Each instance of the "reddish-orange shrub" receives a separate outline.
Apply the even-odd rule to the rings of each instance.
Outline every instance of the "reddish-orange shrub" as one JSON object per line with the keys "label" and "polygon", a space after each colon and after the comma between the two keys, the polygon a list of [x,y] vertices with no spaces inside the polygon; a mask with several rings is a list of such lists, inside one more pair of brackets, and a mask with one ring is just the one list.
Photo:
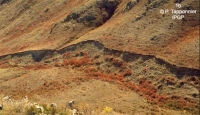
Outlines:
{"label": "reddish-orange shrub", "polygon": [[8,63],[8,61],[6,60],[2,60],[1,62],[0,60],[0,65],[2,65]]}
{"label": "reddish-orange shrub", "polygon": [[63,65],[66,66],[70,64],[70,60],[66,59],[63,59]]}
{"label": "reddish-orange shrub", "polygon": [[120,81],[123,82],[124,78],[124,76],[120,74],[121,75],[118,75],[115,79]]}
{"label": "reddish-orange shrub", "polygon": [[56,61],[54,65],[56,67],[61,67],[62,65],[60,62]]}
{"label": "reddish-orange shrub", "polygon": [[75,58],[77,57],[73,57],[70,59],[64,59],[63,61],[63,65],[67,66],[68,65],[72,65],[76,67],[80,67],[80,66],[88,64],[90,60],[89,59],[88,55],[86,54],[80,59]]}
{"label": "reddish-orange shrub", "polygon": [[125,71],[123,76],[125,76],[123,77],[129,76],[133,73],[132,72],[130,69],[128,70],[126,72]]}
{"label": "reddish-orange shrub", "polygon": [[84,54],[83,58],[80,59],[80,60],[82,64],[86,64],[89,63],[90,59],[89,61],[89,58],[87,54]]}
{"label": "reddish-orange shrub", "polygon": [[120,67],[123,65],[123,61],[119,59],[114,58],[114,60],[112,62],[115,66]]}
{"label": "reddish-orange shrub", "polygon": [[[90,66],[85,68],[85,72],[89,75],[87,75],[87,79],[92,79],[90,78],[97,79],[98,79],[119,85],[120,89],[125,90],[125,89],[129,89],[137,92],[142,96],[144,96],[148,101],[150,103],[162,105],[166,105],[165,102],[166,104],[168,100],[173,100],[171,101],[176,102],[183,106],[186,106],[186,103],[190,102],[186,100],[182,100],[176,101],[181,97],[177,97],[175,96],[171,98],[167,96],[157,94],[157,88],[153,85],[151,81],[144,78],[140,79],[138,85],[132,82],[129,82],[124,79],[124,76],[131,75],[132,73],[132,71],[131,70],[127,70],[123,73],[116,75],[118,74],[112,73],[108,73],[110,74],[105,73],[96,67]],[[112,59],[108,57],[107,57],[108,60]],[[167,79],[162,79],[165,80]]]}
{"label": "reddish-orange shrub", "polygon": [[69,58],[70,56],[70,52],[65,52],[67,53],[64,53],[62,57],[65,58]]}
{"label": "reddish-orange shrub", "polygon": [[161,102],[166,100],[170,97],[158,95],[157,98],[159,102]]}
{"label": "reddish-orange shrub", "polygon": [[82,64],[81,60],[76,59],[78,58],[73,57],[70,61],[69,63],[72,65],[74,65],[76,67],[80,67]]}
{"label": "reddish-orange shrub", "polygon": [[10,66],[7,64],[2,64],[1,63],[0,68],[8,68]]}
{"label": "reddish-orange shrub", "polygon": [[98,71],[96,67],[95,67],[89,66],[91,67],[87,67],[83,70],[87,73],[96,72]]}

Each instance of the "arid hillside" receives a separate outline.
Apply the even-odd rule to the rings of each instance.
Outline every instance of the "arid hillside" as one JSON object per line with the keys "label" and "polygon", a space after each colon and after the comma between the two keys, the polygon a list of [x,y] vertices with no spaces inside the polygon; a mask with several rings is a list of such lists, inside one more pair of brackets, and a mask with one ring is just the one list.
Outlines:
{"label": "arid hillside", "polygon": [[[172,20],[171,13],[164,15],[160,14],[160,9],[177,9],[175,6],[174,0],[150,0],[150,3],[146,0],[98,0],[100,1],[92,0],[17,0],[2,0],[0,10],[1,17],[0,18],[0,35],[1,55],[30,50],[43,49],[55,49],[86,40],[90,39],[99,41],[108,47],[119,50],[138,53],[141,54],[147,54],[154,55],[177,65],[193,68],[199,68],[199,26],[199,15],[197,10],[197,14],[190,14],[186,15],[184,20]],[[188,7],[195,10],[199,9],[199,5],[198,0],[189,1],[183,0],[181,9],[185,9]]]}
{"label": "arid hillside", "polygon": [[[0,96],[3,97],[9,95],[16,101],[27,95],[31,101],[35,101],[41,104],[44,103],[48,104],[54,102],[61,106],[70,100],[75,100],[80,111],[85,111],[84,115],[93,115],[92,110],[101,110],[106,106],[112,107],[116,113],[112,113],[113,115],[124,114],[134,115],[141,114],[169,115],[198,114],[199,110],[199,80],[200,74],[199,63],[199,0],[193,0],[189,1],[187,0],[0,0]],[[196,13],[190,13],[184,14],[184,19],[172,19],[173,14],[171,9],[176,10],[196,10]],[[10,113],[26,114],[21,111],[16,111],[14,108]],[[6,110],[0,112],[0,114],[11,114]],[[81,107],[86,104],[88,113]],[[167,11],[168,8],[169,13],[161,13],[161,10]],[[182,7],[176,7],[177,4]]]}

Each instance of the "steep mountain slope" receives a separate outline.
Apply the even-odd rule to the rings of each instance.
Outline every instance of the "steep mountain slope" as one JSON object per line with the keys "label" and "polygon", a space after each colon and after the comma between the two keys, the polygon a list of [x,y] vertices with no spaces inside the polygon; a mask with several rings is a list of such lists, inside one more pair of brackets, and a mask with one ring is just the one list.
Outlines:
{"label": "steep mountain slope", "polygon": [[[139,1],[125,1],[116,0],[112,1],[104,0],[98,3],[97,1],[93,0],[90,1],[86,0],[72,0],[74,1],[66,0],[45,0],[41,1],[37,0],[34,1],[30,0],[26,1],[22,0],[13,1],[7,2],[1,5],[1,16],[0,21],[1,29],[0,33],[1,41],[0,40],[1,48],[1,55],[6,54],[33,49],[53,49],[84,40],[93,39],[100,41],[107,46],[115,49],[145,54],[150,54],[155,55],[177,65],[199,69],[198,61],[199,42],[198,38],[199,32],[199,15],[195,14],[189,14],[185,16],[185,21],[171,19],[172,14],[168,14],[164,16],[159,13],[161,9],[176,9],[173,1],[152,0],[149,4],[147,0]],[[195,1],[183,1],[181,9],[185,9],[188,4],[194,10],[199,9],[198,1],[194,0]],[[132,8],[127,11],[128,4],[130,2]],[[173,27],[169,26],[173,23]],[[188,53],[189,50],[192,53]]]}

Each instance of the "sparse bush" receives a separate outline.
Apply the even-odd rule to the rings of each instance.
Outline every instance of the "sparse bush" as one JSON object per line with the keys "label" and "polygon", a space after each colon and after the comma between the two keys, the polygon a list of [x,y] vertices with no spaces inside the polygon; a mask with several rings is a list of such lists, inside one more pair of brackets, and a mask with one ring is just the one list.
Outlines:
{"label": "sparse bush", "polygon": [[82,112],[84,114],[82,115],[86,115],[91,114],[91,110],[92,111],[90,106],[88,105],[90,104],[79,104],[78,106],[78,110]]}
{"label": "sparse bush", "polygon": [[129,76],[132,74],[132,70],[128,69],[130,70],[128,70],[124,73],[124,77]]}
{"label": "sparse bush", "polygon": [[64,53],[62,57],[65,58],[69,58],[70,56],[70,52],[65,52],[67,53]]}
{"label": "sparse bush", "polygon": [[88,64],[89,62],[90,61],[88,56],[87,53],[82,54],[85,55],[80,59],[75,58],[77,57],[73,57],[70,59],[64,59],[63,61],[63,65],[67,66],[68,65],[72,65],[76,67],[78,67]]}
{"label": "sparse bush", "polygon": [[114,60],[112,62],[115,66],[120,67],[123,65],[123,61],[119,59],[114,58]]}
{"label": "sparse bush", "polygon": [[61,67],[62,65],[60,62],[56,61],[54,65],[56,67]]}
{"label": "sparse bush", "polygon": [[107,61],[111,62],[112,61],[114,60],[114,57],[109,55],[105,55],[107,56],[104,56],[104,60]]}
{"label": "sparse bush", "polygon": [[39,113],[38,109],[35,109],[37,108],[30,106],[32,107],[26,108],[26,110],[25,114],[28,115],[34,115]]}
{"label": "sparse bush", "polygon": [[58,115],[71,115],[69,111],[62,111],[58,113],[60,114]]}
{"label": "sparse bush", "polygon": [[166,104],[170,107],[176,110],[179,109],[181,109],[181,105],[178,103],[174,101],[168,101]]}
{"label": "sparse bush", "polygon": [[103,113],[106,113],[107,114],[112,112],[113,110],[113,108],[107,106],[103,109]]}

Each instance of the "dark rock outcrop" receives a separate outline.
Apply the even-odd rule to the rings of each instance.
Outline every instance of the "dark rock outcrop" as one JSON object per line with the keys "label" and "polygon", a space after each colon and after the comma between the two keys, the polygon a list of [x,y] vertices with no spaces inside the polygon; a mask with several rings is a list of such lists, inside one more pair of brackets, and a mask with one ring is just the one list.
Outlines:
{"label": "dark rock outcrop", "polygon": [[0,5],[1,5],[11,2],[13,0],[0,0]]}
{"label": "dark rock outcrop", "polygon": [[88,26],[100,26],[104,23],[109,19],[111,18],[115,11],[115,10],[119,3],[119,0],[102,0],[100,1],[91,1],[88,3],[73,11],[68,15],[64,21],[64,22],[68,22],[72,20],[74,20],[78,23],[82,23]]}

